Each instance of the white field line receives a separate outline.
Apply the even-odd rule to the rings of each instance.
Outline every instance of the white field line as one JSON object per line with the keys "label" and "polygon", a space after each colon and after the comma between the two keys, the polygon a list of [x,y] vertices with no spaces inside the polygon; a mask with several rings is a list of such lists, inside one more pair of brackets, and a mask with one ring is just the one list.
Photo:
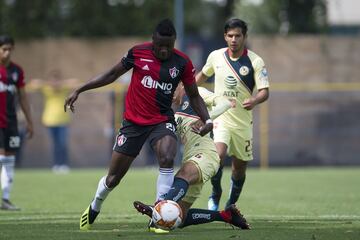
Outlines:
{"label": "white field line", "polygon": [[[33,213],[34,215],[27,214],[26,216],[1,216],[0,214],[0,222],[5,221],[22,221],[41,220],[63,220],[76,219],[80,218],[81,214],[60,214],[40,213]],[[110,219],[108,218],[112,219],[116,218],[119,219],[126,218],[130,218],[136,216],[142,216],[138,214],[110,214],[112,215],[106,214],[101,215],[106,217],[104,218]]]}
{"label": "white field line", "polygon": [[[360,215],[345,215],[331,214],[329,215],[319,215],[315,216],[307,215],[246,215],[247,219],[260,220],[276,220],[274,221],[283,220],[360,220]],[[55,220],[53,221],[60,220],[69,220],[73,219],[77,220],[80,215],[78,214],[54,214],[40,213],[36,213],[36,215],[16,216],[0,216],[0,222],[13,221],[31,221],[48,220],[48,221]],[[140,216],[142,216],[138,214],[108,214],[104,213],[101,218],[105,221],[111,219],[129,219]]]}
{"label": "white field line", "polygon": [[345,220],[349,219],[356,220],[360,220],[360,215],[349,215],[333,214],[330,214],[326,215],[246,215],[247,218],[255,219],[259,219],[272,220],[272,219],[277,220],[281,219],[286,220],[303,220],[312,219],[317,220],[315,219],[324,220]]}

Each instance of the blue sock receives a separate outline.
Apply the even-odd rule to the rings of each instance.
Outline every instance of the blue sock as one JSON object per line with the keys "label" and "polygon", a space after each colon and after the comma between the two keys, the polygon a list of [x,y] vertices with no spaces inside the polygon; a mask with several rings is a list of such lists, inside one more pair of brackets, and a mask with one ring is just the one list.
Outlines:
{"label": "blue sock", "polygon": [[220,166],[217,172],[211,179],[211,183],[213,187],[212,188],[212,197],[213,197],[219,200],[221,196],[222,193],[221,180],[223,172],[223,168],[224,167]]}
{"label": "blue sock", "polygon": [[232,204],[235,204],[237,201],[239,197],[243,187],[246,178],[246,174],[239,179],[240,180],[233,180],[235,179],[231,178],[231,188],[229,198],[226,204],[226,207]]}
{"label": "blue sock", "polygon": [[168,192],[165,196],[164,200],[171,200],[177,202],[179,202],[185,195],[187,191],[189,185],[187,181],[181,178],[175,177],[173,182],[172,186]]}

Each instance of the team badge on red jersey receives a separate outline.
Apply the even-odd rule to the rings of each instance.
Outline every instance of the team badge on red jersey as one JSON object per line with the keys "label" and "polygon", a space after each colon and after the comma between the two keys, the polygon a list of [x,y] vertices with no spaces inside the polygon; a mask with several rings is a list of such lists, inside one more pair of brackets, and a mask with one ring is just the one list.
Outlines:
{"label": "team badge on red jersey", "polygon": [[170,75],[173,79],[177,77],[179,73],[179,70],[175,68],[177,67],[172,67],[174,68],[169,69],[169,73]]}
{"label": "team badge on red jersey", "polygon": [[18,77],[19,77],[17,72],[13,72],[15,73],[12,73],[12,78],[14,82],[17,82],[18,81]]}
{"label": "team badge on red jersey", "polygon": [[121,146],[125,143],[127,139],[124,135],[119,135],[121,136],[118,136],[117,142],[118,146]]}

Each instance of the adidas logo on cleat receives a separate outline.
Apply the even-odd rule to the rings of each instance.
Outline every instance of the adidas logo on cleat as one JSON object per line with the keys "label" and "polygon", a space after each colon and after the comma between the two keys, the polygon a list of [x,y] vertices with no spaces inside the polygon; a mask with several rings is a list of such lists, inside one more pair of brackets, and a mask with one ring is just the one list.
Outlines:
{"label": "adidas logo on cleat", "polygon": [[95,220],[99,212],[97,212],[91,209],[91,204],[84,212],[81,217],[80,220],[80,230],[90,230],[92,224]]}

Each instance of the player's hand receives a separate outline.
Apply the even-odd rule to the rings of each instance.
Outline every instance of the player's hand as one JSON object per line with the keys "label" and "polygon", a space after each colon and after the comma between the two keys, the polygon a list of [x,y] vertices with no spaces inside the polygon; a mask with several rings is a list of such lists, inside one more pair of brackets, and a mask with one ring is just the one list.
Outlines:
{"label": "player's hand", "polygon": [[245,99],[242,104],[243,108],[247,110],[252,110],[256,104],[256,102],[255,98],[252,97],[252,98]]}
{"label": "player's hand", "polygon": [[33,129],[33,125],[30,123],[29,125],[29,122],[26,126],[26,138],[30,139],[32,138],[34,133]]}
{"label": "player's hand", "polygon": [[76,91],[75,91],[69,95],[65,101],[64,106],[64,110],[66,113],[67,109],[70,109],[73,113],[75,110],[74,104],[78,97],[79,93]]}
{"label": "player's hand", "polygon": [[209,123],[205,124],[200,120],[197,120],[191,124],[191,131],[196,132],[194,133],[201,135],[199,136],[203,136],[207,134],[212,131],[213,127],[213,123]]}
{"label": "player's hand", "polygon": [[231,106],[231,108],[236,108],[236,100],[234,99],[229,99]]}

